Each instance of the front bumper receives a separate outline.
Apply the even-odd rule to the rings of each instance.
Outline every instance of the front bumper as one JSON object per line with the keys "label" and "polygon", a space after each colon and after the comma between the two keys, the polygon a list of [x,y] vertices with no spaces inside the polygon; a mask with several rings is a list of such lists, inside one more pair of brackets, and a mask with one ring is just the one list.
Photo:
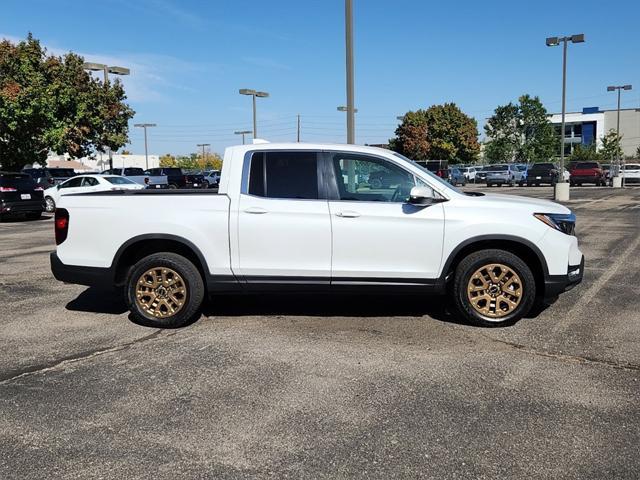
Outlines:
{"label": "front bumper", "polygon": [[585,259],[583,255],[579,265],[568,265],[567,275],[546,275],[544,282],[545,285],[544,298],[549,299],[557,296],[562,293],[571,289],[583,281]]}

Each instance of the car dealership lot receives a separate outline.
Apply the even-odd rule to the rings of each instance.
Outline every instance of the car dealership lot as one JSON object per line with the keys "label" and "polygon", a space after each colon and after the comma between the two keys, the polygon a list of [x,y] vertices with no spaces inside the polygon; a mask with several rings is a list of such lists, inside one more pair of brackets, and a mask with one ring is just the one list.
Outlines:
{"label": "car dealership lot", "polygon": [[[556,304],[506,329],[481,329],[458,323],[439,298],[394,297],[256,296],[217,298],[207,304],[201,321],[183,329],[158,331],[131,323],[117,294],[53,281],[47,255],[54,248],[52,220],[0,223],[0,288],[2,336],[0,371],[0,478],[202,478],[219,477],[314,478],[499,478],[635,478],[640,467],[637,452],[640,436],[640,264],[640,189],[573,188],[570,206],[578,216],[577,233],[587,262],[584,283],[561,297]],[[468,189],[551,198],[551,188],[491,188],[470,185]]]}

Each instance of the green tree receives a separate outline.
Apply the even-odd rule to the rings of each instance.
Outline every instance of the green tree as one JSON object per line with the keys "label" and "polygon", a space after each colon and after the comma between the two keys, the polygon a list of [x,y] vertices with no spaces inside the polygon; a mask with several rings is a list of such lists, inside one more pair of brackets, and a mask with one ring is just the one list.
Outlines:
{"label": "green tree", "polygon": [[596,149],[595,143],[587,146],[581,145],[576,145],[572,153],[568,158],[568,161],[573,162],[587,162],[600,161],[602,157],[600,153]]}
{"label": "green tree", "polygon": [[485,157],[491,162],[499,162],[516,161],[526,163],[547,161],[559,151],[559,139],[548,117],[547,111],[538,98],[526,94],[519,97],[518,104],[510,103],[496,108],[493,115],[489,118],[484,128],[488,139],[485,151]]}
{"label": "green tree", "polygon": [[84,58],[72,53],[61,56],[50,56],[35,38],[29,35],[27,39],[16,44],[6,40],[0,41],[0,163],[4,169],[17,169],[28,163],[43,162],[50,150],[58,154],[67,153],[72,157],[82,157],[97,150],[105,152],[107,147],[115,151],[128,142],[128,121],[135,112],[125,103],[126,97],[120,81],[111,82],[106,85],[91,77],[83,68]]}
{"label": "green tree", "polygon": [[636,150],[635,155],[635,159],[636,159],[640,160],[640,145],[639,145]]}
{"label": "green tree", "polygon": [[160,157],[159,162],[159,166],[162,167],[175,167],[177,166],[176,157],[170,154],[165,154]]}
{"label": "green tree", "polygon": [[621,147],[621,136],[617,134],[615,130],[611,129],[606,135],[602,137],[602,148],[601,146],[600,154],[604,160],[612,162],[619,158],[622,158],[623,151]]}
{"label": "green tree", "polygon": [[415,112],[408,112],[403,116],[403,120],[396,130],[396,137],[390,141],[390,148],[416,160],[431,159],[447,160],[452,163],[471,162],[476,160],[480,150],[476,120],[468,116],[453,103],[447,103],[442,105],[434,105],[425,110],[419,110]]}

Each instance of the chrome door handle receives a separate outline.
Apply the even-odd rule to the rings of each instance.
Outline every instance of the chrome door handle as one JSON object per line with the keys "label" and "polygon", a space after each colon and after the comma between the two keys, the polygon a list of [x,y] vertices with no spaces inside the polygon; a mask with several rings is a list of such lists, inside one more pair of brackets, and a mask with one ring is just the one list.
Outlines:
{"label": "chrome door handle", "polygon": [[250,207],[244,210],[245,213],[254,214],[265,214],[269,212],[265,209],[258,207]]}
{"label": "chrome door handle", "polygon": [[357,212],[353,211],[343,211],[335,213],[337,216],[345,218],[356,218],[360,216],[361,215]]}

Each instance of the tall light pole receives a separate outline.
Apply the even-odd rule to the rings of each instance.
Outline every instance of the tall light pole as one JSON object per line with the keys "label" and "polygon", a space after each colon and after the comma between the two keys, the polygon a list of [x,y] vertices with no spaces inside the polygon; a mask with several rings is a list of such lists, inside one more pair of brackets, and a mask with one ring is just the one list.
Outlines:
{"label": "tall light pole", "polygon": [[353,0],[345,0],[345,36],[346,58],[346,91],[347,103],[346,107],[347,117],[347,144],[355,144],[355,117],[354,96],[354,65],[353,42]]}
{"label": "tall light pole", "polygon": [[242,135],[242,143],[244,146],[245,142],[245,136],[246,134],[250,134],[253,132],[250,130],[243,130],[241,131],[235,131],[234,134],[238,135]]}
{"label": "tall light pole", "polygon": [[141,123],[137,124],[134,124],[134,127],[143,128],[144,130],[144,134],[145,156],[145,162],[146,168],[144,169],[148,170],[149,169],[148,160],[148,153],[147,132],[147,128],[152,127],[156,127],[156,124],[152,123]]}
{"label": "tall light pole", "polygon": [[[106,89],[109,81],[109,73],[117,75],[130,75],[130,69],[124,67],[116,66],[109,66],[105,64],[90,62],[85,62],[83,65],[83,69],[91,71],[103,71],[104,79],[104,85]],[[109,169],[113,169],[113,165],[112,154],[110,147],[107,147],[108,152],[109,164]]]}
{"label": "tall light pole", "polygon": [[[617,91],[617,120],[616,133],[619,144],[619,148],[621,148],[620,133],[620,120],[621,98],[621,90],[631,90],[633,85],[626,84],[628,85],[612,86],[607,86],[607,92]],[[616,158],[616,163],[614,172],[614,176],[612,178],[612,186],[617,188],[622,186],[622,179],[620,178],[621,162],[620,156],[618,151]]]}
{"label": "tall light pole", "polygon": [[253,139],[257,138],[257,130],[256,109],[256,97],[264,98],[269,97],[269,93],[265,92],[258,91],[250,89],[239,89],[239,93],[243,95],[248,95],[252,96],[253,112]]}
{"label": "tall light pole", "polygon": [[560,45],[561,41],[563,44],[563,65],[562,88],[562,103],[561,126],[561,152],[559,170],[559,177],[555,186],[555,200],[569,200],[569,185],[564,179],[564,170],[565,128],[566,102],[566,75],[567,53],[567,46],[569,42],[574,43],[584,43],[584,34],[577,34],[575,35],[560,37],[548,37],[545,44],[550,47]]}
{"label": "tall light pole", "polygon": [[[349,116],[349,110],[348,106],[339,106],[338,105],[337,110],[343,112],[347,112],[347,119]],[[349,130],[347,130],[347,143],[353,143],[355,143],[352,141],[350,142],[349,139]],[[352,111],[354,114],[358,112],[358,110],[357,108],[353,108]],[[349,123],[348,120],[347,123]]]}
{"label": "tall light pole", "polygon": [[205,147],[209,147],[211,145],[208,143],[204,143],[200,144],[197,144],[197,147],[202,147],[202,150],[203,166],[205,162]]}

